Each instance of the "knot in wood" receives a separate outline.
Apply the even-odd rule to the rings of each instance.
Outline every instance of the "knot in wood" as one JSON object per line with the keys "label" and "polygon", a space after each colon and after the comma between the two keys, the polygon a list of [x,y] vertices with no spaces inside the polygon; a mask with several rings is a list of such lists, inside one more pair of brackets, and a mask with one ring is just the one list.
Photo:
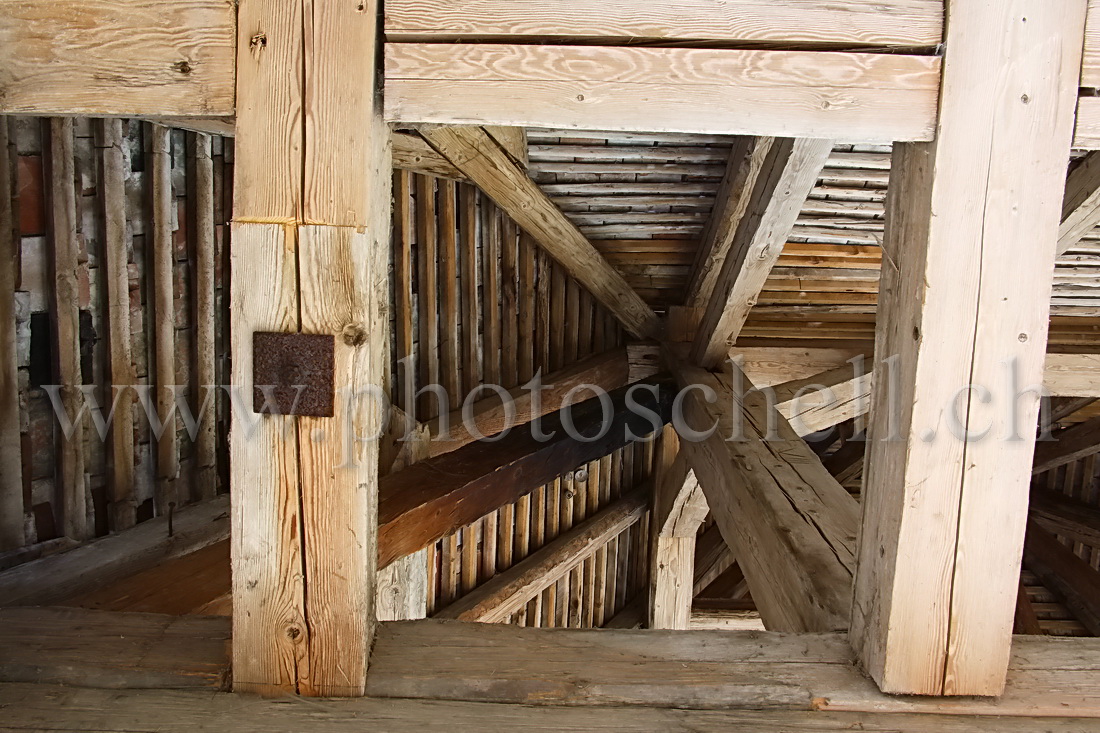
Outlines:
{"label": "knot in wood", "polygon": [[368,334],[365,328],[360,324],[352,323],[354,324],[348,324],[343,328],[341,333],[344,342],[347,346],[354,347],[362,346],[366,342]]}

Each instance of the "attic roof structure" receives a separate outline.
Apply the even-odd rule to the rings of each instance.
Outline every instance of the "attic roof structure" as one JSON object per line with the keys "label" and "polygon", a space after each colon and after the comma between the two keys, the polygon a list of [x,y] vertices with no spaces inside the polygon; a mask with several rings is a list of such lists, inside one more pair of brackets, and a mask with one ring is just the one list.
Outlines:
{"label": "attic roof structure", "polygon": [[1100,10],[1092,0],[821,0],[446,2],[434,0],[0,0],[0,516],[0,709],[5,730],[190,731],[215,721],[229,730],[416,730],[445,721],[460,730],[1092,730],[1100,719]]}

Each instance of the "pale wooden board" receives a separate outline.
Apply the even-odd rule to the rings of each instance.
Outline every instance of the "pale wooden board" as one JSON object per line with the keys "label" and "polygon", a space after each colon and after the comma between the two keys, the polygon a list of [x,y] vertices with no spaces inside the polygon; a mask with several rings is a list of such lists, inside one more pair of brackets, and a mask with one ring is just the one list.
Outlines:
{"label": "pale wooden board", "polygon": [[1100,0],[1088,0],[1088,6],[1085,30],[1085,39],[1080,86],[1088,88],[1100,88]]}
{"label": "pale wooden board", "polygon": [[931,140],[936,115],[940,70],[938,57],[782,51],[745,51],[593,47],[422,44],[386,44],[385,114],[388,121],[563,127],[581,129],[640,130],[812,137],[862,141]]}
{"label": "pale wooden board", "polygon": [[222,0],[89,0],[78,2],[47,0],[3,0],[0,4],[0,89],[0,113],[114,115],[227,115],[234,111],[235,6]]}
{"label": "pale wooden board", "polygon": [[1075,148],[1090,149],[1100,149],[1100,97],[1081,97],[1078,102],[1076,124],[1073,144]]}
{"label": "pale wooden board", "polygon": [[530,5],[490,0],[478,0],[457,5],[439,0],[401,0],[386,4],[385,31],[389,40],[444,40],[530,37],[535,42],[544,38],[617,40],[636,42],[643,39],[798,42],[869,45],[926,46],[938,44],[942,38],[943,4],[935,0],[894,0],[872,4],[855,0],[840,2],[794,2],[686,0],[672,4],[630,2],[626,0],[610,2],[556,0]]}
{"label": "pale wooden board", "polygon": [[859,730],[868,733],[1032,733],[1037,727],[1049,733],[1083,733],[1093,721],[1070,717],[1033,719],[983,716],[843,713],[767,710],[701,711],[646,707],[581,707],[513,705],[417,700],[375,699],[327,700],[319,705],[295,699],[263,700],[251,696],[193,691],[137,690],[110,691],[28,684],[1,684],[0,709],[5,712],[0,731],[52,730],[142,733],[190,733],[208,726],[245,733],[360,733],[365,729],[412,733],[437,728],[444,720],[448,729],[465,733],[499,730],[533,733],[537,731],[647,733],[658,730],[722,733],[741,730],[762,733],[834,733],[840,730]]}
{"label": "pale wooden board", "polygon": [[220,617],[175,616],[143,613],[119,613],[70,608],[31,607],[0,610],[0,682],[32,682],[106,688],[197,688],[219,689],[225,684],[229,663],[230,621]]}

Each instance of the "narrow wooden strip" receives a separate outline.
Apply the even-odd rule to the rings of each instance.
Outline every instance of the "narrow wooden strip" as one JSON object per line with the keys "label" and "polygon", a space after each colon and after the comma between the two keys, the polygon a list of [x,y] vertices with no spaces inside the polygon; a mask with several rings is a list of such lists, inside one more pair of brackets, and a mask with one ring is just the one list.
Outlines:
{"label": "narrow wooden strip", "polygon": [[[195,326],[194,343],[193,414],[199,415],[199,431],[194,443],[196,500],[209,500],[217,494],[216,430],[217,425],[213,407],[213,400],[217,386],[216,365],[215,321],[217,317],[215,306],[215,277],[214,176],[210,136],[194,133],[187,136],[194,162],[194,200],[188,204],[193,212],[193,231],[189,231],[192,241],[193,261],[192,286],[194,302]],[[208,397],[210,401],[209,409],[203,409],[207,404]]]}
{"label": "narrow wooden strip", "polygon": [[14,147],[9,148],[9,118],[0,115],[0,340],[3,356],[0,360],[0,551],[8,551],[23,547],[25,543],[24,525],[23,477],[19,406],[19,381],[16,339],[15,290],[19,249],[16,245],[12,199],[13,168],[11,164]]}

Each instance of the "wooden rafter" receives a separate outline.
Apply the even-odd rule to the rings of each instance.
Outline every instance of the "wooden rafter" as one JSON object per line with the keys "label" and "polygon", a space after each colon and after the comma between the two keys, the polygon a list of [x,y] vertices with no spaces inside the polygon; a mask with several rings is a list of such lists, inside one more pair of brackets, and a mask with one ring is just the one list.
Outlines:
{"label": "wooden rafter", "polygon": [[655,333],[658,318],[623,278],[550,200],[493,138],[480,127],[426,128],[421,133],[429,143],[488,195],[521,227],[599,301],[635,336],[643,338]]}
{"label": "wooden rafter", "polygon": [[1029,516],[1033,522],[1050,532],[1093,547],[1100,547],[1100,509],[1063,495],[1053,492],[1033,488],[1030,495]]}
{"label": "wooden rafter", "polygon": [[1072,462],[1084,457],[1100,453],[1100,417],[1095,417],[1055,433],[1050,440],[1036,443],[1032,473],[1041,473]]}
{"label": "wooden rafter", "polygon": [[1058,234],[1057,254],[1062,255],[1071,249],[1100,223],[1100,152],[1095,151],[1089,153],[1074,165],[1066,179],[1062,210],[1062,219]]}
{"label": "wooden rafter", "polygon": [[784,246],[805,200],[813,186],[832,148],[832,141],[815,139],[785,139],[773,141],[754,181],[751,195],[737,226],[700,325],[692,351],[692,359],[707,368],[713,368],[724,361]]}
{"label": "wooden rafter", "polygon": [[1033,522],[1029,522],[1024,550],[1025,561],[1029,570],[1039,577],[1043,584],[1061,596],[1070,612],[1094,635],[1100,636],[1100,574],[1087,562],[1079,557],[1069,548],[1059,543],[1055,536]]}

